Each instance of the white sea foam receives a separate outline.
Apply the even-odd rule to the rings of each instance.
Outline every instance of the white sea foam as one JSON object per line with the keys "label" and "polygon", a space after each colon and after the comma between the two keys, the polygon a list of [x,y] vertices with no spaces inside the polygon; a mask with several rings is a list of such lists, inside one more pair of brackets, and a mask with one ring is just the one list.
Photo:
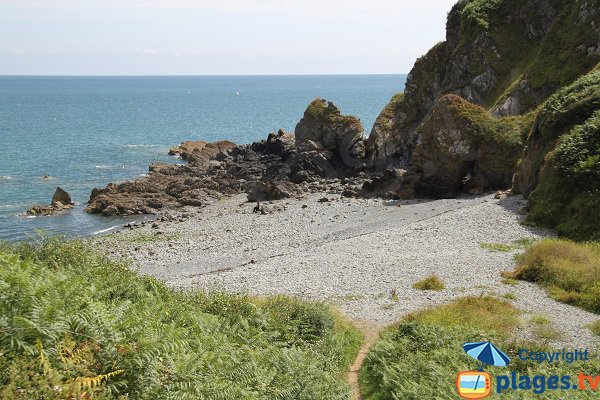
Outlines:
{"label": "white sea foam", "polygon": [[14,178],[10,176],[8,176],[0,175],[0,180],[10,180]]}
{"label": "white sea foam", "polygon": [[106,165],[96,165],[95,168],[100,169],[110,169],[114,167],[107,165]]}
{"label": "white sea foam", "polygon": [[109,228],[104,229],[93,232],[92,233],[91,235],[97,235],[108,232],[117,228],[118,228],[118,225],[116,225]]}
{"label": "white sea foam", "polygon": [[157,147],[160,145],[152,144],[124,144],[123,147],[133,148],[142,147]]}

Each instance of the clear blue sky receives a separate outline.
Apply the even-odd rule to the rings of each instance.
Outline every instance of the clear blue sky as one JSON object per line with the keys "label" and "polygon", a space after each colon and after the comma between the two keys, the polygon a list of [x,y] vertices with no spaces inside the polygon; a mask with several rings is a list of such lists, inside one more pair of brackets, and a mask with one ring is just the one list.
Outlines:
{"label": "clear blue sky", "polygon": [[299,74],[388,73],[408,73],[416,59],[444,37],[446,15],[455,0],[170,0],[0,0],[0,74],[102,75]]}

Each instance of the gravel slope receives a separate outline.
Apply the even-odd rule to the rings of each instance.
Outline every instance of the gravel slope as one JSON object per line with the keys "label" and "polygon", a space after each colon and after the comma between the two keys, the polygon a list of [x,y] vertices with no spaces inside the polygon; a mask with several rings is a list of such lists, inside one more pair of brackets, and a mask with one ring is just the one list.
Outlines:
{"label": "gravel slope", "polygon": [[[460,296],[486,294],[502,296],[512,292],[515,297],[514,304],[526,314],[518,335],[525,338],[536,338],[530,318],[541,314],[551,321],[551,328],[560,332],[560,337],[547,340],[557,347],[594,347],[600,343],[584,326],[598,319],[596,315],[552,300],[536,285],[520,282],[515,285],[503,285],[500,272],[514,268],[513,255],[520,250],[497,252],[482,248],[481,243],[510,243],[523,238],[539,239],[548,233],[520,225],[518,210],[526,204],[520,196],[497,201],[491,195],[432,201],[400,201],[343,199],[336,195],[328,195],[330,202],[318,202],[324,195],[312,195],[300,200],[281,201],[266,205],[267,215],[252,214],[253,204],[247,204],[243,195],[224,200],[199,210],[189,210],[190,218],[183,222],[162,222],[153,228],[148,225],[132,231],[124,231],[98,240],[116,256],[123,255],[133,259],[143,272],[157,277],[176,287],[222,288],[229,291],[256,294],[286,294],[332,302],[353,319],[380,325],[390,324],[409,312],[445,303]],[[412,284],[433,272],[446,283],[446,290],[434,292],[413,289]],[[398,293],[398,299],[391,299],[392,289]]]}

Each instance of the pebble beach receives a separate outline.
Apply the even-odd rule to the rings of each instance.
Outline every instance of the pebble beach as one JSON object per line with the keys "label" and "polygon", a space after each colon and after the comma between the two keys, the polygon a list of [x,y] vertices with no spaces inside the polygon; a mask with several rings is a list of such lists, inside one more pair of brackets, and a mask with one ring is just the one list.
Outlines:
{"label": "pebble beach", "polygon": [[[269,295],[282,294],[331,303],[353,320],[379,327],[393,323],[408,313],[443,304],[467,295],[491,295],[505,298],[523,312],[522,324],[517,332],[518,339],[532,339],[533,324],[528,321],[542,316],[550,320],[558,338],[546,341],[556,347],[593,347],[600,343],[585,326],[596,320],[595,314],[552,300],[539,286],[524,282],[505,282],[500,273],[514,269],[514,256],[523,250],[517,243],[542,239],[550,233],[522,225],[520,211],[527,203],[522,197],[514,196],[499,200],[492,195],[465,196],[454,199],[389,201],[378,199],[347,199],[335,194],[318,194],[261,204],[264,213],[253,213],[256,203],[247,203],[245,195],[232,196],[199,209],[193,208],[179,210],[174,214],[94,240],[116,258],[127,257],[141,272],[158,278],[177,288],[217,289],[251,295]],[[411,286],[431,274],[437,275],[445,284],[445,289],[438,291],[417,290]],[[485,244],[505,244],[512,248],[507,251],[495,251]]]}

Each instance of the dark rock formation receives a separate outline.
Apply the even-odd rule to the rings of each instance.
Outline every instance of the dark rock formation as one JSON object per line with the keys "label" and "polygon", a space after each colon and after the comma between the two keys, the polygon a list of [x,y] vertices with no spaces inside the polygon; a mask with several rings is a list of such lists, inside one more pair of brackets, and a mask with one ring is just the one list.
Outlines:
{"label": "dark rock formation", "polygon": [[[183,205],[200,205],[222,195],[246,192],[251,200],[266,200],[300,195],[303,191],[334,189],[345,196],[379,196],[390,198],[455,196],[459,192],[479,193],[490,190],[512,189],[530,196],[532,216],[554,227],[566,224],[558,210],[567,207],[565,214],[580,221],[581,237],[592,237],[600,228],[588,229],[600,214],[595,176],[600,155],[596,146],[599,83],[594,73],[571,85],[574,81],[593,70],[600,61],[600,0],[577,1],[551,0],[459,0],[448,15],[446,39],[417,60],[407,79],[405,93],[395,95],[376,120],[369,138],[365,140],[362,126],[357,118],[343,115],[333,104],[318,98],[310,104],[293,134],[282,132],[270,134],[267,141],[235,147],[232,143],[187,142],[172,151],[190,163],[183,166],[153,165],[149,176],[141,180],[94,190],[87,211],[108,214],[153,213],[162,208]],[[568,187],[571,193],[556,189],[556,185]],[[552,97],[561,87],[570,87]]]}
{"label": "dark rock formation", "polygon": [[500,121],[496,121],[483,109],[455,95],[446,95],[439,100],[419,128],[419,138],[412,153],[411,170],[414,174],[413,181],[417,193],[430,197],[451,197],[460,192],[481,193],[491,190],[507,188],[511,186],[514,167],[519,157],[522,147],[521,139],[528,128],[513,119]]}
{"label": "dark rock formation", "polygon": [[319,146],[340,157],[346,167],[356,167],[364,165],[365,152],[364,141],[364,130],[359,120],[352,116],[342,116],[338,108],[332,103],[322,99],[315,99],[308,107],[303,117],[295,128],[297,146],[303,146],[307,149],[312,148],[316,151],[320,151]]}
{"label": "dark rock formation", "polygon": [[[600,85],[592,72],[569,88],[555,93],[596,68],[600,60],[600,4],[599,0],[568,2],[557,0],[461,0],[454,6],[448,17],[446,41],[438,44],[416,62],[407,79],[405,93],[394,96],[378,118],[366,143],[367,164],[381,169],[405,171],[401,174],[387,173],[368,182],[365,187],[378,193],[439,197],[453,196],[460,191],[477,192],[493,189],[509,189],[511,171],[515,171],[513,192],[521,192],[530,197],[530,219],[576,238],[598,237],[600,229],[597,185],[588,177],[594,176],[600,157],[593,138]],[[574,168],[574,164],[585,165],[584,170]]]}
{"label": "dark rock formation", "polygon": [[271,133],[266,140],[248,145],[235,145],[230,142],[186,142],[170,150],[170,154],[179,156],[188,161],[187,165],[154,164],[150,166],[150,173],[145,178],[119,184],[109,184],[105,189],[93,189],[86,212],[110,215],[155,214],[166,208],[185,206],[201,206],[223,196],[246,192],[250,201],[267,201],[296,196],[309,191],[330,190],[332,186],[339,185],[339,192],[347,188],[339,184],[339,179],[348,176],[356,177],[353,186],[358,187],[367,177],[360,177],[355,166],[360,166],[364,155],[362,129],[359,121],[353,117],[343,117],[334,105],[318,99],[309,106],[295,134],[285,132]]}
{"label": "dark rock formation", "polygon": [[51,205],[36,205],[27,210],[27,215],[38,215],[49,216],[58,214],[63,213],[72,208],[73,208],[74,204],[69,194],[61,188],[57,187],[51,201]]}

